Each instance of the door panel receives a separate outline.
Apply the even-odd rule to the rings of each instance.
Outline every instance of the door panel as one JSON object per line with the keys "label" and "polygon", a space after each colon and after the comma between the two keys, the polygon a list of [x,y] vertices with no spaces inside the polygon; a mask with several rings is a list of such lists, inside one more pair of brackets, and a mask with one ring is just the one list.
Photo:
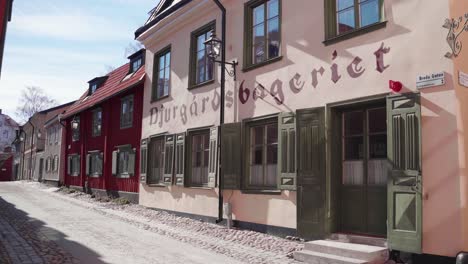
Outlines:
{"label": "door panel", "polygon": [[422,245],[421,241],[422,223],[422,199],[421,164],[420,125],[421,115],[419,94],[404,94],[406,95],[391,96],[387,98],[388,140],[388,148],[387,153],[391,169],[389,174],[388,187],[388,237],[389,247],[394,250],[398,250],[415,253],[421,253]]}
{"label": "door panel", "polygon": [[297,155],[298,159],[297,176],[298,195],[297,225],[298,235],[307,239],[315,239],[324,237],[325,229],[325,184],[326,177],[325,172],[325,147],[324,108],[315,108],[317,109],[298,110],[297,113]]}

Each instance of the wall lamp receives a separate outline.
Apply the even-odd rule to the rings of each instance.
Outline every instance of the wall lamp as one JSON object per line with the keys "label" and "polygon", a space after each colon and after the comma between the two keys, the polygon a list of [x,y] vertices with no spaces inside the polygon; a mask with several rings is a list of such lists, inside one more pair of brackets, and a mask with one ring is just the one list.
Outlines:
{"label": "wall lamp", "polygon": [[221,53],[222,47],[223,42],[218,38],[217,39],[216,33],[212,29],[210,36],[211,37],[204,42],[207,52],[207,56],[214,62],[230,65],[233,69],[229,71],[226,67],[221,67],[225,69],[229,76],[233,77],[234,81],[236,81],[236,68],[238,64],[236,61],[228,62],[222,60],[218,60],[219,57]]}

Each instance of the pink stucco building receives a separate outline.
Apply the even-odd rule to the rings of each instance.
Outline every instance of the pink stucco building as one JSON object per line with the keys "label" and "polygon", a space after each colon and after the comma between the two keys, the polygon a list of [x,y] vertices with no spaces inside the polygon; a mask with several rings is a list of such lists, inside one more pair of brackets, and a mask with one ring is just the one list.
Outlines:
{"label": "pink stucco building", "polygon": [[[378,237],[387,241],[389,248],[412,253],[454,257],[459,251],[468,250],[466,199],[466,153],[463,109],[467,88],[461,88],[452,58],[445,57],[450,48],[446,40],[448,29],[443,27],[445,19],[463,15],[450,8],[456,1],[411,1],[383,0],[351,1],[221,0],[227,11],[226,52],[227,61],[238,61],[236,80],[227,75],[225,97],[225,124],[220,126],[221,97],[219,64],[211,61],[204,43],[214,30],[221,37],[221,13],[213,1],[203,0],[162,1],[142,28],[135,33],[146,49],[146,80],[144,89],[139,203],[143,205],[211,220],[219,219],[220,199],[231,208],[223,213],[231,213],[236,225],[266,232],[295,235],[309,239],[325,238],[337,234],[357,234],[364,237]],[[459,69],[468,70],[466,61],[457,64]],[[467,57],[465,48],[456,58]]]}

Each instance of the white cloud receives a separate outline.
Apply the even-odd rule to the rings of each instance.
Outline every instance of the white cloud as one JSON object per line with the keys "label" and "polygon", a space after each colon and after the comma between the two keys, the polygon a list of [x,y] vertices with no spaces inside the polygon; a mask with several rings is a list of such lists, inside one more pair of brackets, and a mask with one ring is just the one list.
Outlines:
{"label": "white cloud", "polygon": [[11,28],[10,32],[14,32],[20,34],[29,34],[34,36],[49,37],[66,40],[93,41],[108,41],[129,39],[133,36],[128,34],[134,30],[125,24],[114,21],[107,20],[101,17],[84,14],[76,12],[77,13],[61,14],[33,15],[33,14],[17,16],[11,23]]}

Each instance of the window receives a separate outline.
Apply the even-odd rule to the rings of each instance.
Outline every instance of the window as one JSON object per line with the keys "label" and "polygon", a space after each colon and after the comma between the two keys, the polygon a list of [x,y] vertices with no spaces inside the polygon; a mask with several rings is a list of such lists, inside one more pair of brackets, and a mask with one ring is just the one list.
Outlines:
{"label": "window", "polygon": [[68,156],[68,175],[73,176],[79,176],[80,174],[80,155],[74,154]]}
{"label": "window", "polygon": [[57,124],[55,127],[54,125],[54,135],[55,143],[58,144],[60,135],[61,129]]}
{"label": "window", "polygon": [[56,167],[55,160],[52,156],[48,158],[50,163],[49,166],[49,170],[50,172],[54,172],[55,170],[55,165]]}
{"label": "window", "polygon": [[160,184],[163,178],[164,162],[164,137],[160,137],[158,138],[152,138],[149,143],[148,148],[148,154],[147,183],[150,184]]}
{"label": "window", "polygon": [[382,8],[383,10],[383,0],[334,0],[326,2],[325,10],[327,18],[327,38],[331,38],[353,32],[359,29],[368,27],[372,25],[377,24],[382,21],[383,15]]}
{"label": "window", "polygon": [[97,152],[92,152],[88,154],[88,166],[87,171],[88,169],[88,175],[93,176],[98,176],[102,175],[103,167],[103,156],[102,152],[101,152],[95,151]]}
{"label": "window", "polygon": [[54,169],[53,167],[54,172],[57,172],[58,170],[58,166],[59,162],[58,155],[55,155],[54,158]]}
{"label": "window", "polygon": [[170,90],[170,78],[171,70],[170,66],[171,62],[171,53],[170,46],[161,51],[157,54],[155,56],[154,66],[153,81],[152,100],[155,100],[169,96]]}
{"label": "window", "polygon": [[272,189],[277,189],[278,157],[278,122],[276,118],[267,121],[263,121],[259,123],[249,124],[247,130],[248,128],[249,137],[247,142],[249,142],[248,151],[248,171],[247,188],[254,189],[262,189],[267,188]]}
{"label": "window", "polygon": [[80,119],[79,117],[75,117],[71,123],[72,129],[72,141],[79,141],[80,137]]}
{"label": "window", "polygon": [[190,164],[189,166],[191,173],[190,182],[192,186],[208,186],[208,173],[209,151],[209,131],[203,131],[203,132],[192,135],[190,139],[190,154],[191,159],[189,160]]}
{"label": "window", "polygon": [[112,161],[112,174],[121,177],[128,177],[134,175],[135,167],[135,152],[129,144],[125,146],[119,147],[119,149],[113,152]]}
{"label": "window", "polygon": [[142,63],[142,58],[141,56],[137,58],[132,61],[131,66],[131,72],[135,72],[141,67]]}
{"label": "window", "polygon": [[93,83],[92,85],[91,83],[91,89],[90,87],[91,91],[91,94],[94,94],[96,91],[98,87],[97,83]]}
{"label": "window", "polygon": [[124,128],[128,128],[132,127],[133,123],[133,106],[134,108],[133,99],[133,95],[129,95],[131,96],[124,97],[121,101],[120,125],[121,130],[122,129]]}
{"label": "window", "polygon": [[281,7],[280,9],[281,0],[252,0],[246,4],[245,17],[246,18],[245,25],[245,40],[246,45],[245,50],[245,63],[244,67],[248,68],[250,66],[256,65],[280,57],[281,41]]}
{"label": "window", "polygon": [[47,130],[47,141],[49,145],[52,145],[53,141],[53,131],[52,127],[49,127]]}
{"label": "window", "polygon": [[215,30],[215,21],[214,21],[193,32],[191,38],[191,51],[190,74],[190,83],[191,87],[204,84],[214,80],[214,65],[212,60],[207,56],[207,51],[204,42],[210,37],[211,31]]}
{"label": "window", "polygon": [[92,136],[95,137],[99,136],[101,135],[102,121],[102,109],[100,108],[96,109],[92,112]]}
{"label": "window", "polygon": [[50,158],[49,156],[46,160],[45,167],[45,171],[48,172],[50,171]]}

